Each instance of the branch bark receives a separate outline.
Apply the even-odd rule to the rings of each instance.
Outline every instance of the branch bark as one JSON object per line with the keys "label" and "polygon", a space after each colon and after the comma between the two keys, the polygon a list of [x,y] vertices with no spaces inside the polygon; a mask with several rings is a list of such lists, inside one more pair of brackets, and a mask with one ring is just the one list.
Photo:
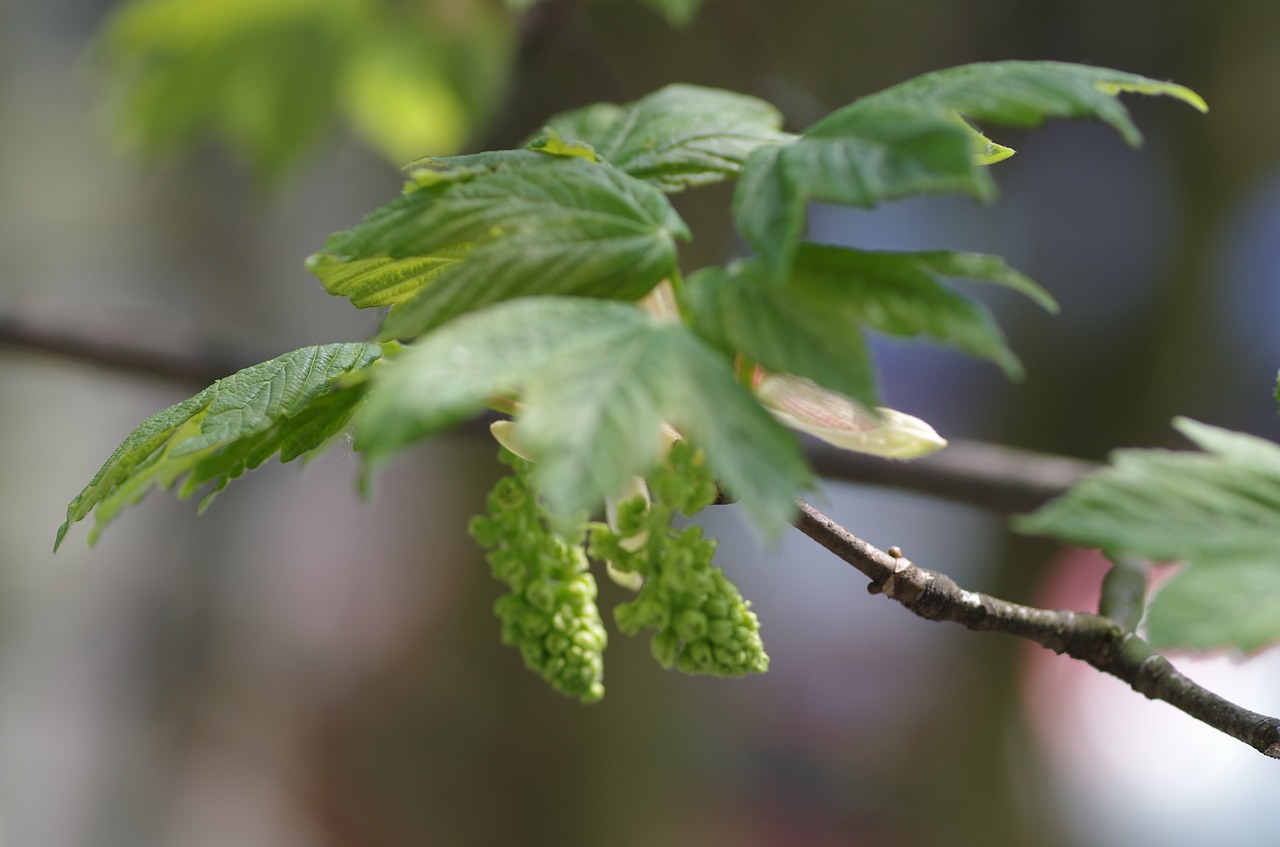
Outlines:
{"label": "branch bark", "polygon": [[889,597],[923,619],[956,622],[971,630],[997,632],[1028,640],[1085,662],[1099,670],[1119,678],[1149,699],[1162,700],[1204,723],[1251,746],[1269,757],[1280,758],[1280,719],[1253,712],[1220,697],[1185,677],[1164,657],[1154,652],[1145,641],[1110,618],[1088,613],[1030,607],[964,589],[945,574],[917,566],[904,557],[896,547],[884,552],[853,534],[804,501],[799,501],[800,513],[795,523],[798,529],[871,579],[868,591]]}

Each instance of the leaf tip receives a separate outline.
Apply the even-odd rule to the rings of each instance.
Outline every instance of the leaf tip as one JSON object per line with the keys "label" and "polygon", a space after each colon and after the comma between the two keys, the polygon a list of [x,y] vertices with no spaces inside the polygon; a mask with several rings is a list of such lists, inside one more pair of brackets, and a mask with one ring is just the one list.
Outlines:
{"label": "leaf tip", "polygon": [[1036,511],[1024,514],[1020,514],[1014,515],[1009,518],[1009,526],[1011,530],[1020,534],[1027,535],[1037,535],[1042,534],[1039,518],[1039,508]]}
{"label": "leaf tip", "polygon": [[993,142],[989,150],[979,155],[978,160],[978,164],[987,166],[1001,162],[1015,155],[1016,149],[1001,145]]}
{"label": "leaf tip", "polygon": [[1201,113],[1206,113],[1210,110],[1207,102],[1195,91],[1184,86],[1171,84],[1165,93],[1191,106]]}
{"label": "leaf tip", "polygon": [[69,519],[61,524],[57,530],[52,552],[56,554],[63,543],[70,527],[70,521]]}
{"label": "leaf tip", "polygon": [[1175,416],[1171,421],[1171,426],[1185,437],[1194,442],[1197,442],[1196,434],[1204,429],[1206,425],[1189,417],[1183,416]]}
{"label": "leaf tip", "polygon": [[309,255],[305,258],[303,263],[306,270],[317,277],[324,278],[324,271],[328,265],[342,264],[345,261],[339,257],[329,253],[323,252],[317,252]]}
{"label": "leaf tip", "polygon": [[1188,87],[1170,82],[1160,82],[1152,80],[1143,80],[1139,82],[1107,80],[1096,82],[1097,89],[1111,96],[1116,96],[1122,93],[1133,93],[1168,96],[1185,103],[1202,113],[1208,113],[1209,107],[1205,100],[1196,92]]}
{"label": "leaf tip", "polygon": [[1005,349],[999,357],[997,364],[1005,375],[1008,380],[1015,382],[1020,382],[1025,376],[1025,369],[1020,359],[1012,351]]}

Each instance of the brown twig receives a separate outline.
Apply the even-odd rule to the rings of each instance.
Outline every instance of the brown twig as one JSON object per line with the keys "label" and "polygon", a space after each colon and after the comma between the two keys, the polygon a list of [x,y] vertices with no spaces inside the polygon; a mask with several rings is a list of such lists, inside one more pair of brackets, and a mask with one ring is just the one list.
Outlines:
{"label": "brown twig", "polygon": [[868,590],[889,597],[923,619],[956,622],[972,630],[998,632],[1025,639],[1080,660],[1123,681],[1148,698],[1164,701],[1202,722],[1245,743],[1268,756],[1280,759],[1280,719],[1249,711],[1201,687],[1176,670],[1168,660],[1153,651],[1145,641],[1110,618],[1090,613],[1043,609],[1021,605],[964,589],[944,574],[914,565],[895,547],[886,552],[857,537],[802,500],[796,527],[872,580]]}

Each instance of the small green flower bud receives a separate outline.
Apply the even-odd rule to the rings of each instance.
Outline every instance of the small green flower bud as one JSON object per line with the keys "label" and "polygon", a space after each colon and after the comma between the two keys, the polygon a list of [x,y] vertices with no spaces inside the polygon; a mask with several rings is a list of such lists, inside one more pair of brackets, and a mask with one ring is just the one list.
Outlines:
{"label": "small green flower bud", "polygon": [[555,689],[585,702],[595,702],[603,696],[602,655],[607,639],[595,604],[596,588],[582,545],[567,540],[567,534],[581,540],[583,525],[580,518],[553,517],[541,506],[530,486],[529,463],[504,452],[501,460],[513,467],[513,475],[499,481],[488,499],[489,514],[471,522],[474,536],[490,550],[487,557],[494,575],[512,590],[494,603],[494,611],[502,621],[501,636],[504,643],[518,647],[526,665],[544,677]]}
{"label": "small green flower bud", "polygon": [[581,629],[573,634],[572,639],[573,644],[587,653],[602,651],[604,644],[603,633],[598,633],[593,630],[585,629]]}
{"label": "small green flower bud", "polygon": [[674,631],[666,630],[655,634],[650,642],[651,652],[656,661],[665,669],[670,669],[675,663],[679,648],[679,638]]}
{"label": "small green flower bud", "polygon": [[702,609],[709,617],[717,619],[727,619],[729,615],[730,607],[728,600],[722,596],[710,596],[703,604]]}
{"label": "small green flower bud", "polygon": [[619,630],[628,635],[636,635],[644,629],[644,625],[640,621],[636,602],[619,604],[614,610],[614,618]]}
{"label": "small green flower bud", "polygon": [[508,510],[515,509],[523,505],[527,499],[527,492],[511,477],[500,479],[489,497],[497,504],[498,508],[491,511]]}
{"label": "small green flower bud", "polygon": [[674,627],[677,634],[682,640],[693,641],[703,638],[708,632],[708,622],[706,616],[698,611],[690,609],[682,612],[677,616]]}
{"label": "small green flower bud", "polygon": [[563,636],[561,632],[553,631],[543,641],[543,646],[547,647],[547,653],[557,656],[567,650],[570,643],[567,638]]}
{"label": "small green flower bud", "polygon": [[548,581],[537,581],[528,586],[525,592],[525,598],[530,604],[541,611],[549,613],[556,607],[556,586]]}
{"label": "small green flower bud", "polygon": [[642,628],[664,629],[668,626],[671,616],[671,608],[651,594],[637,601],[637,619]]}
{"label": "small green flower bud", "polygon": [[733,642],[735,635],[733,623],[721,618],[719,619],[714,619],[709,622],[707,636],[713,644],[720,645],[725,645]]}
{"label": "small green flower bud", "polygon": [[636,496],[618,502],[616,516],[617,524],[616,533],[624,538],[636,535],[646,529],[649,506],[647,499],[641,496]]}

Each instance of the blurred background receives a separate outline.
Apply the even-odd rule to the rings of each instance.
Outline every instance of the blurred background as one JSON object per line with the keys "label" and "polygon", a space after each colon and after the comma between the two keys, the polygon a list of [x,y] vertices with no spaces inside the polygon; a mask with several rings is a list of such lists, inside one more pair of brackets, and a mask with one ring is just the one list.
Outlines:
{"label": "blurred background", "polygon": [[[684,678],[655,666],[644,643],[611,633],[604,703],[587,708],[557,696],[500,643],[490,605],[500,591],[464,530],[498,471],[488,440],[459,434],[422,447],[379,474],[367,502],[355,494],[356,461],[342,444],[305,467],[266,465],[197,517],[192,503],[157,494],[123,516],[90,552],[78,526],[56,558],[49,551],[66,503],[138,421],[203,387],[193,376],[161,379],[0,347],[0,845],[7,847],[399,847],[403,845],[876,845],[1274,845],[1280,765],[1081,665],[1005,639],[924,622],[864,590],[864,579],[798,534],[762,551],[734,507],[716,507],[705,522],[723,541],[719,560],[759,612],[772,671],[736,682]],[[1213,109],[1206,117],[1171,101],[1127,99],[1148,142],[1135,152],[1105,127],[1058,122],[1037,133],[993,133],[1020,154],[996,168],[1002,197],[988,208],[950,197],[900,203],[871,212],[814,209],[814,239],[888,249],[947,247],[997,252],[1047,286],[1064,306],[1056,318],[1012,300],[991,299],[1028,368],[1025,383],[1008,385],[993,367],[927,347],[885,346],[878,352],[888,404],[930,421],[944,436],[980,438],[1095,460],[1116,446],[1178,443],[1167,423],[1176,413],[1280,439],[1273,393],[1280,336],[1280,4],[1241,0],[948,0],[709,0],[686,25],[687,2],[549,2],[521,14],[485,0],[148,0],[5,0],[0,6],[0,318],[84,338],[120,338],[233,368],[308,344],[368,338],[377,319],[325,294],[301,260],[399,190],[396,164],[421,155],[514,145],[552,112],[598,100],[628,101],[672,80],[731,87],[777,102],[794,130],[861,95],[927,71],[971,61],[1020,58],[1082,61],[1177,81],[1202,93]],[[1090,555],[1007,534],[1002,516],[919,496],[833,482],[815,499],[854,532],[980,589],[1025,602],[1092,610],[1104,566]],[[1174,657],[1190,676],[1253,710],[1280,714],[1280,650],[1249,659]],[[698,239],[682,256],[688,270],[742,252],[725,215],[730,191],[709,188],[678,200]],[[603,583],[602,609],[622,598]]]}

